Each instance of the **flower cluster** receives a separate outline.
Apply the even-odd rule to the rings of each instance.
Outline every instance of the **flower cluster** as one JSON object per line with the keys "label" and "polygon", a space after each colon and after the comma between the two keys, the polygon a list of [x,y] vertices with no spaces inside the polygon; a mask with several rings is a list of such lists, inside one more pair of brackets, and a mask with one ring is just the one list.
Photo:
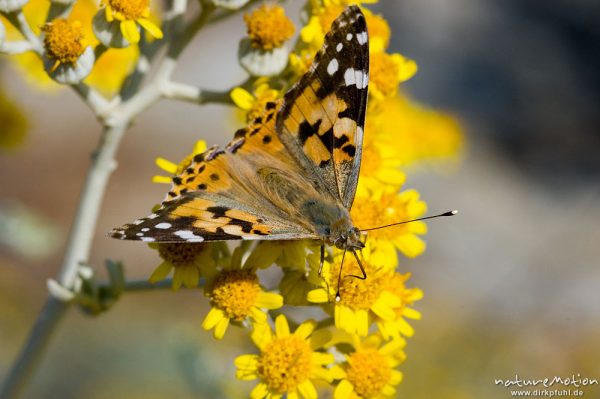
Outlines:
{"label": "flower cluster", "polygon": [[[308,241],[264,241],[254,245],[239,245],[231,254],[222,244],[202,244],[206,251],[212,251],[217,266],[196,266],[194,261],[175,267],[175,283],[179,269],[199,270],[205,280],[204,291],[213,306],[202,323],[203,329],[212,330],[215,338],[222,338],[230,324],[247,328],[259,354],[240,355],[235,361],[239,380],[259,380],[249,396],[253,398],[317,398],[318,389],[330,385],[334,398],[381,398],[393,396],[403,376],[397,368],[403,361],[406,339],[415,333],[410,321],[422,317],[413,305],[424,296],[422,290],[407,285],[411,273],[398,273],[399,254],[410,259],[424,253],[425,243],[422,238],[428,228],[423,221],[369,231],[365,238],[366,245],[357,258],[336,249],[329,249],[320,275],[320,244]],[[364,230],[424,216],[427,208],[416,190],[402,188],[405,181],[404,167],[409,164],[456,156],[462,145],[462,133],[453,117],[414,104],[399,88],[399,84],[413,76],[418,69],[415,62],[401,55],[387,52],[391,29],[383,17],[363,8],[369,28],[371,48],[371,69],[368,118],[364,136],[362,165],[358,188],[351,212],[353,223]],[[239,51],[240,62],[252,77],[246,84],[230,91],[231,99],[247,121],[252,121],[263,112],[266,104],[281,98],[289,86],[306,71],[332,22],[349,3],[344,0],[310,0],[308,6],[309,16],[293,49],[288,52],[286,43],[294,29],[280,6],[263,6],[243,17],[249,29],[244,51]],[[284,314],[274,317],[271,311],[284,306],[315,306],[322,309],[321,321],[304,320],[291,332],[288,319]],[[159,158],[156,164],[170,174],[175,174],[189,166],[193,156],[207,148],[201,140],[192,153],[178,165]],[[262,285],[256,271],[276,265],[283,271],[279,284],[267,288]],[[285,63],[274,70],[271,61],[275,49],[286,53]],[[156,182],[171,183],[170,177],[154,177]],[[364,280],[352,276],[361,276],[361,266],[368,277]]]}

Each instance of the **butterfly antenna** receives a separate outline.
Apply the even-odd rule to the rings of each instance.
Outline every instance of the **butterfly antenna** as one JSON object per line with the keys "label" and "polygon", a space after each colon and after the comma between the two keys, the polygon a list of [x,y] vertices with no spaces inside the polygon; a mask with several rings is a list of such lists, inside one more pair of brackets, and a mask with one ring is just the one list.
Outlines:
{"label": "butterfly antenna", "polygon": [[419,221],[430,219],[447,216],[453,216],[459,213],[456,209],[451,211],[445,212],[437,215],[429,216],[410,220],[394,223],[382,226],[364,229],[359,230],[363,232],[380,229],[398,225]]}
{"label": "butterfly antenna", "polygon": [[338,276],[337,290],[336,295],[336,302],[339,302],[341,299],[340,293],[340,289],[341,279],[344,261],[345,255],[347,250],[345,247],[344,250],[341,262],[340,269]]}

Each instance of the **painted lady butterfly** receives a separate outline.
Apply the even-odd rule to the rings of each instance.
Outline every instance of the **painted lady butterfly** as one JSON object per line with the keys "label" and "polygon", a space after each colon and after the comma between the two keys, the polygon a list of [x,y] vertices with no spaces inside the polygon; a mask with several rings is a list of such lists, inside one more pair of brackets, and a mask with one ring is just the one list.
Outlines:
{"label": "painted lady butterfly", "polygon": [[194,157],[192,163],[178,176],[173,177],[173,185],[161,207],[151,215],[111,231],[114,238],[152,242],[196,242],[241,239],[280,240],[312,239],[354,252],[364,247],[360,239],[360,230],[354,226],[349,213],[355,194],[360,167],[369,75],[369,44],[365,17],[357,6],[349,6],[333,23],[309,71],[287,92],[282,100],[268,103],[263,114],[246,127],[236,132],[234,138],[224,149],[214,147]]}

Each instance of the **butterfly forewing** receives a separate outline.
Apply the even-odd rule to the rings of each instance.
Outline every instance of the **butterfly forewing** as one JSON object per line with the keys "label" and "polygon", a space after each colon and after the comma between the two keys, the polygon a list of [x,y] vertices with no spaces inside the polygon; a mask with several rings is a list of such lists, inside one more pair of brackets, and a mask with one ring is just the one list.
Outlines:
{"label": "butterfly forewing", "polygon": [[318,52],[310,69],[292,89],[285,94],[283,106],[278,115],[277,128],[281,140],[299,163],[316,174],[334,197],[340,200],[345,207],[350,208],[355,194],[360,166],[362,142],[367,98],[369,62],[368,34],[364,16],[357,6],[351,6],[345,10],[343,14],[334,21],[331,31],[326,35],[322,49]]}
{"label": "butterfly forewing", "polygon": [[[267,103],[264,112],[246,127],[236,132],[232,141],[223,149],[216,147],[194,157],[183,171],[173,178],[173,184],[161,206],[151,215],[112,231],[111,236],[122,239],[162,242],[195,242],[236,239],[319,239],[332,243],[352,227],[348,211],[354,197],[360,165],[363,129],[367,97],[368,67],[368,41],[364,16],[358,7],[351,6],[335,21],[310,69],[282,100]],[[333,226],[337,226],[338,232],[332,234]]]}

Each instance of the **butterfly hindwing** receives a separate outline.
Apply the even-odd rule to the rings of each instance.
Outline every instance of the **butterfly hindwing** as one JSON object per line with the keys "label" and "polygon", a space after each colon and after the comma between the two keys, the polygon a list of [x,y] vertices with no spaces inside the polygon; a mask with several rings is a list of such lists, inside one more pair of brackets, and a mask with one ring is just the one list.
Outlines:
{"label": "butterfly hindwing", "polygon": [[331,31],[326,35],[322,49],[318,52],[310,69],[292,89],[284,96],[284,103],[278,116],[277,130],[283,143],[302,166],[314,172],[333,196],[339,199],[346,208],[350,208],[355,194],[361,159],[362,141],[367,98],[369,63],[368,35],[364,16],[357,6],[350,6],[333,23]]}

